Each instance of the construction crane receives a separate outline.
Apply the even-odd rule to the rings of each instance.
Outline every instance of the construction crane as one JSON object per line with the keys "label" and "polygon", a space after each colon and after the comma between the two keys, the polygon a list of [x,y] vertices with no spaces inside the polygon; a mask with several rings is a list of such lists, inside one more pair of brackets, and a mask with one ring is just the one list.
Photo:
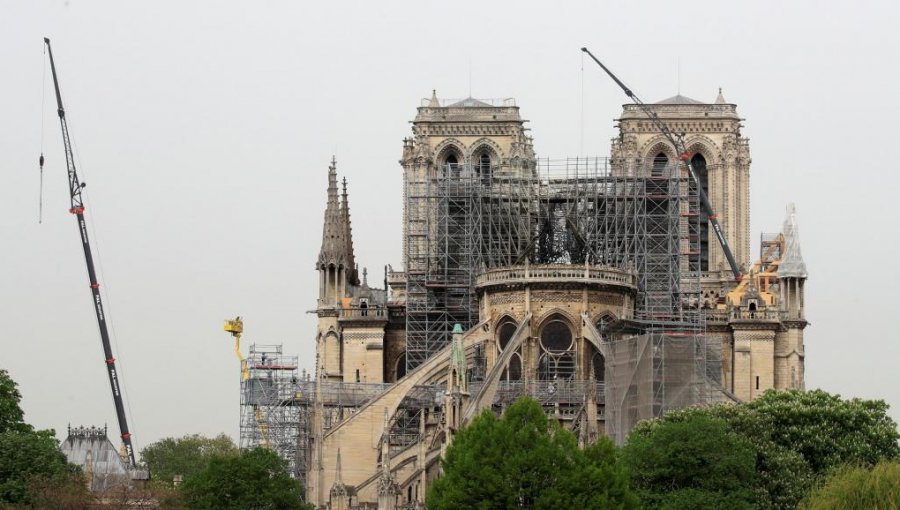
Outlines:
{"label": "construction crane", "polygon": [[725,237],[723,231],[706,193],[703,188],[691,163],[691,156],[686,149],[681,135],[674,134],[662,120],[630,89],[584,46],[581,50],[593,59],[641,110],[645,113],[658,129],[674,147],[680,158],[687,166],[690,176],[696,184],[701,204],[707,214],[710,223],[729,264],[736,281],[740,282],[744,276],[736,261]]}
{"label": "construction crane", "polygon": [[[75,216],[82,241],[85,260],[87,268],[93,302],[100,333],[106,364],[120,431],[120,436],[131,467],[136,467],[134,451],[126,417],[125,408],[119,380],[120,374],[117,370],[111,347],[107,324],[107,316],[103,306],[88,236],[82,192],[86,184],[80,181],[77,172],[58,80],[49,39],[44,38],[50,62],[56,97],[67,166],[71,206],[68,211]],[[43,154],[39,162],[43,165]]]}

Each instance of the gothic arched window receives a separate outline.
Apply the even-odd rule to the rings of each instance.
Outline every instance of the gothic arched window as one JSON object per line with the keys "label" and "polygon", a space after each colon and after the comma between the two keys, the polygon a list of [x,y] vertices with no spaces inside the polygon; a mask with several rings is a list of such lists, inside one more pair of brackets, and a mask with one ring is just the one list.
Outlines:
{"label": "gothic arched window", "polygon": [[[701,207],[699,213],[699,220],[700,264],[700,271],[709,271],[709,225],[707,212]],[[707,162],[702,154],[698,153],[691,158],[691,166],[703,191],[708,195],[708,173]]]}
{"label": "gothic arched window", "polygon": [[490,156],[487,151],[483,151],[478,155],[477,162],[477,171],[479,175],[487,175],[490,171],[491,165],[491,161]]}
{"label": "gothic arched window", "polygon": [[512,322],[506,322],[500,326],[497,331],[497,340],[498,346],[500,351],[503,351],[508,343],[511,341],[514,334],[517,328],[516,324]]}
{"label": "gothic arched window", "polygon": [[541,332],[540,341],[542,348],[550,352],[560,352],[568,350],[572,347],[572,342],[573,336],[571,330],[567,324],[561,320],[555,319],[544,326]]}
{"label": "gothic arched window", "polygon": [[574,376],[576,363],[574,348],[574,337],[572,329],[568,323],[558,316],[551,319],[542,327],[539,335],[540,345],[540,355],[538,363],[538,379],[543,380],[569,379]]}
{"label": "gothic arched window", "polygon": [[665,177],[665,170],[668,163],[668,157],[664,153],[660,152],[654,158],[652,163],[651,176],[656,177]]}

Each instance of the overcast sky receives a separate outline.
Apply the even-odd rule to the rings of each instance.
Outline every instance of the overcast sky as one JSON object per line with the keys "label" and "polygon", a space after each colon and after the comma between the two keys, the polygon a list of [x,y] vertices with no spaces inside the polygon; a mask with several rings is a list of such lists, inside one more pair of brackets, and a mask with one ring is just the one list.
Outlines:
{"label": "overcast sky", "polygon": [[[744,118],[751,149],[751,238],[780,230],[787,202],[797,203],[803,253],[808,266],[806,386],[852,396],[887,399],[900,419],[898,311],[896,291],[900,173],[895,166],[898,131],[898,5],[894,2],[557,2],[161,2],[0,0],[0,247],[0,363],[20,385],[27,421],[65,434],[66,424],[109,424],[112,439],[118,434],[75,221],[69,214],[64,155],[42,38],[51,37],[81,177],[87,184],[87,212],[102,265],[102,276],[137,449],[159,438],[190,433],[238,435],[239,371],[222,320],[242,314],[248,343],[283,343],[308,370],[313,367],[317,275],[313,266],[319,249],[328,163],[335,154],[340,175],[348,178],[357,260],[379,282],[385,263],[401,268],[401,147],[420,99],[436,88],[441,98],[464,97],[474,97],[516,98],[541,156],[607,155],[624,96],[578,49],[586,45],[648,102],[677,93],[712,102],[719,86]],[[42,225],[38,225],[39,153],[45,153]]]}

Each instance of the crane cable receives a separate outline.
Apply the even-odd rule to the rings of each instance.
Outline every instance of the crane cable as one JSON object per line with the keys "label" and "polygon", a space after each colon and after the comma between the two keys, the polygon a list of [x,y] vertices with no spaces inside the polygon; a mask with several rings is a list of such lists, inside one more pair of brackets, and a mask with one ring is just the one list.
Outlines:
{"label": "crane cable", "polygon": [[[39,190],[39,224],[42,224],[42,204],[43,182],[43,171],[44,161],[45,161],[43,152],[44,144],[44,133],[45,129],[44,125],[45,119],[46,78],[46,67],[45,58],[42,58],[42,67],[43,71],[42,76],[41,118],[40,145],[39,169],[40,173]],[[42,44],[43,54],[46,55],[46,45]]]}

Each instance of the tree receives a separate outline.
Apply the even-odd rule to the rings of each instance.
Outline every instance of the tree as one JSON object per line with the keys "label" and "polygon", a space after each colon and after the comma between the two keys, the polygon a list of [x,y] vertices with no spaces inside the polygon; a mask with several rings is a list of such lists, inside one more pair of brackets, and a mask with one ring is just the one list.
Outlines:
{"label": "tree", "polygon": [[882,400],[843,399],[838,395],[832,395],[822,390],[806,391],[768,391],[759,398],[748,403],[744,407],[758,419],[753,429],[764,426],[775,444],[789,448],[801,454],[815,474],[822,474],[844,464],[860,464],[872,467],[881,460],[900,457],[899,435],[896,422],[888,416],[888,405]]}
{"label": "tree", "polygon": [[292,479],[288,476],[286,462],[269,450],[258,448],[236,455],[213,456],[205,468],[186,478],[180,488],[182,499],[188,508],[198,510],[229,510],[262,509],[306,510],[312,508],[302,502],[302,490],[298,481]]}
{"label": "tree", "polygon": [[16,384],[5,370],[0,370],[0,503],[28,503],[36,489],[42,485],[67,486],[74,492],[84,495],[83,485],[79,489],[80,477],[78,468],[67,463],[66,457],[60,450],[53,430],[36,431],[23,421],[24,414],[19,405],[21,397]]}
{"label": "tree", "polygon": [[716,509],[720,508],[753,509],[756,452],[748,440],[729,430],[725,421],[718,418],[698,414],[688,421],[659,421],[631,432],[623,451],[624,460],[632,474],[632,480],[647,507],[667,509]]}
{"label": "tree", "polygon": [[11,431],[29,431],[30,427],[24,423],[24,414],[19,404],[21,400],[21,395],[17,388],[17,384],[11,378],[6,370],[0,369],[0,433]]}
{"label": "tree", "polygon": [[900,458],[897,425],[887,414],[888,406],[882,401],[846,400],[819,390],[809,391],[769,391],[753,401],[738,405],[726,404],[708,407],[684,409],[667,413],[662,419],[640,423],[631,434],[642,434],[662,423],[692,421],[706,416],[724,420],[729,430],[747,439],[753,445],[756,455],[755,505],[761,509],[794,509],[823,477],[844,464],[871,466],[883,459]]}
{"label": "tree", "polygon": [[631,490],[629,474],[622,464],[619,451],[610,438],[604,437],[597,442],[587,447],[584,451],[576,450],[576,465],[569,475],[563,477],[558,485],[543,492],[537,503],[536,508],[550,509],[567,508],[590,509],[630,509],[639,507],[639,497]]}
{"label": "tree", "polygon": [[500,419],[488,409],[455,435],[442,464],[444,474],[434,482],[427,495],[427,505],[430,510],[526,508],[558,508],[566,505],[577,508],[636,508],[638,501],[628,488],[628,477],[615,455],[615,447],[605,442],[584,452],[578,448],[574,435],[547,418],[539,403],[524,397],[509,407]]}
{"label": "tree", "polygon": [[154,480],[170,486],[175,475],[182,475],[186,478],[204,469],[212,458],[218,456],[233,456],[238,454],[238,448],[228,435],[220,434],[213,438],[209,438],[195,434],[185,436],[181,438],[165,438],[155,442],[142,449],[141,454],[142,461],[147,465]]}
{"label": "tree", "polygon": [[900,461],[883,461],[870,470],[864,467],[845,468],[837,471],[829,477],[826,483],[811,494],[803,506],[804,510],[850,510],[893,509],[900,508]]}

